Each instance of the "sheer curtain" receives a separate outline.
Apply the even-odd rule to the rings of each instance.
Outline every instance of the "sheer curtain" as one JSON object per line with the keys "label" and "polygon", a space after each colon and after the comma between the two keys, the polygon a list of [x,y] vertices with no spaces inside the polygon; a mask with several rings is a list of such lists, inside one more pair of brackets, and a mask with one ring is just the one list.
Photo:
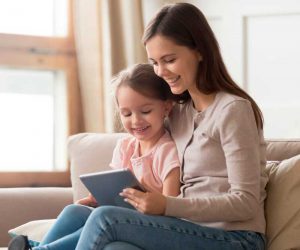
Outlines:
{"label": "sheer curtain", "polygon": [[112,132],[117,130],[118,126],[115,117],[114,103],[111,92],[110,81],[111,77],[122,69],[137,62],[147,62],[146,52],[141,42],[144,27],[143,22],[142,0],[91,0],[87,1],[79,0],[74,0],[74,13],[75,25],[74,30],[76,45],[81,96],[82,100],[84,125],[87,132]]}

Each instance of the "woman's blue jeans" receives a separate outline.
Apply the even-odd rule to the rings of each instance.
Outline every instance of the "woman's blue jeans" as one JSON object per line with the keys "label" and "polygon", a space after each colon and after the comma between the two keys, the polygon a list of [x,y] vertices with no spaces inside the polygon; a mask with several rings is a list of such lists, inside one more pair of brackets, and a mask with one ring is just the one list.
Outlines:
{"label": "woman's blue jeans", "polygon": [[219,229],[204,227],[198,225],[187,221],[171,217],[163,216],[152,216],[146,215],[131,209],[108,206],[103,206],[94,210],[89,217],[84,227],[76,248],[78,250],[98,250],[102,249],[107,250],[135,250],[139,249],[148,250],[180,250],[184,249],[191,250],[208,250],[220,249],[224,250],[247,249],[255,249],[260,250],[265,249],[265,241],[263,236],[258,233],[247,231],[226,231]]}
{"label": "woman's blue jeans", "polygon": [[256,249],[260,250],[265,249],[265,242],[264,237],[257,233],[248,231],[226,231],[219,229],[204,227],[198,225],[187,221],[165,216],[152,216],[146,215],[131,209],[108,206],[104,206],[93,209],[84,206],[76,205],[68,205],[59,216],[56,222],[43,241],[40,247],[33,248],[39,250],[45,249],[52,250],[71,250],[76,248],[78,250],[96,250],[100,249],[109,250],[179,250],[186,249],[190,250],[197,249],[207,249],[211,250],[218,249],[226,250],[243,249]]}

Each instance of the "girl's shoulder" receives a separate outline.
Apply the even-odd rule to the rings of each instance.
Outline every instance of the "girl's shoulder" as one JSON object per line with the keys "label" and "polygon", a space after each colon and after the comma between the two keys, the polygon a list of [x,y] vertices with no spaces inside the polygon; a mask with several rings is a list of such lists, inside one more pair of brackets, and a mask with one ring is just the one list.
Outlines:
{"label": "girl's shoulder", "polygon": [[121,148],[122,149],[127,150],[129,146],[130,147],[134,147],[136,142],[136,138],[133,136],[129,134],[123,137],[119,139],[118,138],[117,145],[117,146]]}

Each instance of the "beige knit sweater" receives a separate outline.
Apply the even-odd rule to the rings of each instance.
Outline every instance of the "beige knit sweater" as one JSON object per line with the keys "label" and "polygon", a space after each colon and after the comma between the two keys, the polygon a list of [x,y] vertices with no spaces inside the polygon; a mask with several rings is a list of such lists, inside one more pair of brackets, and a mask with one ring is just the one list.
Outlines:
{"label": "beige knit sweater", "polygon": [[254,114],[249,101],[224,92],[219,92],[214,101],[204,112],[197,112],[193,107],[192,102],[176,105],[170,115],[169,126],[172,136],[176,144],[182,166],[181,180],[183,184],[181,190],[181,196],[167,198],[166,215],[182,218],[206,226],[220,228],[227,230],[248,230],[265,233],[264,200],[266,196],[265,187],[267,180],[267,176],[264,171],[266,163],[265,156],[266,145],[264,140],[262,131],[258,131],[255,121]]}

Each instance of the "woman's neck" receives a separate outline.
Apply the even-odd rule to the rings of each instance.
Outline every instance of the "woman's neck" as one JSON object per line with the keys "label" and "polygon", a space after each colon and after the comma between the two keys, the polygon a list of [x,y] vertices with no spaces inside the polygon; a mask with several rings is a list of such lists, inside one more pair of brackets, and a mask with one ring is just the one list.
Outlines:
{"label": "woman's neck", "polygon": [[198,111],[200,112],[205,110],[206,109],[214,102],[216,95],[216,93],[208,94],[203,94],[203,93],[199,91],[194,91],[196,92],[190,92],[191,98],[193,102],[194,108]]}

